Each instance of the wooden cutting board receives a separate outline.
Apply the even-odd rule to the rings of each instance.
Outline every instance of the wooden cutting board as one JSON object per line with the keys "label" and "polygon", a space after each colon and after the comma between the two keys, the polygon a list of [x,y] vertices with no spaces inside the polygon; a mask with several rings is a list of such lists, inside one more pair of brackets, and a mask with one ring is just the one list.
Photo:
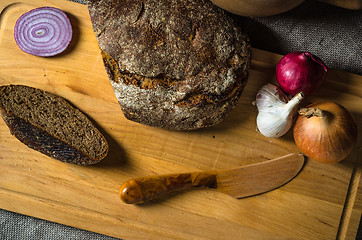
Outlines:
{"label": "wooden cutting board", "polygon": [[[292,181],[276,190],[249,198],[238,199],[210,190],[195,190],[176,193],[143,205],[125,205],[118,198],[119,185],[130,178],[148,175],[200,170],[223,169],[263,161],[299,150],[294,144],[291,132],[278,139],[265,138],[256,131],[256,109],[252,103],[258,89],[267,82],[275,81],[274,68],[281,56],[254,49],[252,67],[248,84],[237,106],[225,121],[215,127],[187,132],[168,131],[131,122],[125,119],[117,102],[104,68],[86,6],[67,1],[30,0],[17,2],[13,0],[1,0],[0,5],[0,84],[24,84],[53,92],[64,97],[77,106],[96,122],[110,143],[109,156],[100,163],[93,166],[77,166],[56,161],[28,148],[11,135],[4,122],[0,119],[0,208],[124,239],[324,239],[354,239],[362,211],[361,196],[361,173],[362,99],[362,76],[330,69],[326,84],[315,96],[306,98],[305,102],[333,100],[343,105],[352,112],[359,125],[359,142],[354,152],[342,162],[332,165],[321,164],[308,159],[301,173]],[[74,28],[74,38],[68,50],[60,56],[49,58],[40,58],[23,53],[16,45],[13,36],[13,27],[18,17],[30,9],[41,6],[55,6],[65,11],[69,16]]]}

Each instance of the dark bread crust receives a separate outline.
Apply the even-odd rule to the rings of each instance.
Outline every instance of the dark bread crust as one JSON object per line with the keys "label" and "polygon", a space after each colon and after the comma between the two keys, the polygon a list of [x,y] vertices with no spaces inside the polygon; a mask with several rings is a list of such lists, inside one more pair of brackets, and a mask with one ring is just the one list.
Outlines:
{"label": "dark bread crust", "polygon": [[22,85],[7,85],[5,86],[0,86],[0,112],[11,133],[19,140],[27,146],[53,158],[64,162],[85,165],[94,164],[105,158],[108,152],[108,143],[104,137],[88,118],[78,109],[74,107],[63,98],[48,92],[38,89]]}
{"label": "dark bread crust", "polygon": [[76,149],[75,148],[52,136],[45,131],[40,129],[37,127],[32,125],[28,122],[12,114],[8,114],[4,111],[2,114],[4,121],[8,126],[12,134],[20,141],[29,147],[42,153],[55,159],[65,162],[70,163],[74,163],[83,165],[87,165],[89,161],[87,157]]}
{"label": "dark bread crust", "polygon": [[251,49],[249,39],[231,17],[207,0],[166,0],[162,1],[154,0],[124,0],[120,1],[104,0],[88,0],[87,2],[93,26],[110,80],[123,112],[128,119],[145,124],[169,129],[188,130],[215,125],[223,119],[237,102],[247,81],[250,62]]}

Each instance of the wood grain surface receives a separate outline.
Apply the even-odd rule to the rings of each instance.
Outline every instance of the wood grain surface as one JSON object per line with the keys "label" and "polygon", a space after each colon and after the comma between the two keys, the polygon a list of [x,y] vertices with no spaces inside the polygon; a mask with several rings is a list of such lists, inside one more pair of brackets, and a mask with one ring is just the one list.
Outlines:
{"label": "wood grain surface", "polygon": [[[25,146],[12,136],[4,122],[0,119],[0,208],[124,239],[324,239],[354,239],[362,211],[361,190],[362,82],[361,76],[335,70],[329,70],[327,81],[318,93],[305,99],[303,104],[320,101],[336,101],[350,110],[358,123],[359,131],[358,145],[348,158],[338,164],[326,165],[308,159],[300,174],[288,184],[267,193],[239,200],[212,190],[181,191],[142,205],[126,205],[119,200],[118,192],[122,183],[131,178],[151,175],[204,170],[224,169],[264,161],[298,151],[290,131],[280,139],[265,138],[256,131],[256,108],[252,103],[258,89],[265,83],[275,81],[274,68],[281,56],[254,49],[249,81],[238,104],[225,121],[215,127],[187,132],[168,131],[142,125],[126,120],[121,111],[106,74],[86,6],[67,1],[28,0],[23,2],[1,0],[0,5],[0,84],[25,84],[55,93],[67,99],[77,106],[93,120],[105,135],[110,145],[109,156],[100,163],[93,166],[79,166],[63,163],[45,156]],[[68,14],[74,29],[74,37],[68,50],[59,56],[50,58],[35,57],[22,52],[16,45],[13,36],[13,28],[18,17],[30,9],[41,6],[52,6],[60,8]]]}

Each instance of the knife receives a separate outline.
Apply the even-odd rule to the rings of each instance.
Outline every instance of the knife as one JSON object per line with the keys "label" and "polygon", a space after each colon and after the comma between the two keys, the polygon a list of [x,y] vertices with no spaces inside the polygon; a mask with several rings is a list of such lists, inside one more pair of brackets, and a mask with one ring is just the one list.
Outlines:
{"label": "knife", "polygon": [[293,153],[278,158],[254,164],[239,167],[227,170],[220,170],[193,172],[150,176],[131,179],[122,184],[119,194],[122,201],[128,204],[136,204],[145,202],[167,193],[177,190],[198,187],[203,187],[209,189],[213,189],[232,196],[236,198],[241,198],[266,192],[278,188],[291,180],[299,173],[304,163],[304,155]]}

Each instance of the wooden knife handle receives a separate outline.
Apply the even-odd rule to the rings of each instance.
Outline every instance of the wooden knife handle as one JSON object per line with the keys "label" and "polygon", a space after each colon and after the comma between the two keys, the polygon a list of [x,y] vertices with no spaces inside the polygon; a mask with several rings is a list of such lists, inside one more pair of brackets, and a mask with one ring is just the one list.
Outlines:
{"label": "wooden knife handle", "polygon": [[158,196],[177,190],[181,189],[197,187],[217,188],[217,181],[216,174],[211,172],[196,172],[194,173],[187,173],[173,174],[152,176],[132,179],[123,183],[120,189],[120,197],[122,201],[128,204],[135,204],[144,202],[153,199]]}

